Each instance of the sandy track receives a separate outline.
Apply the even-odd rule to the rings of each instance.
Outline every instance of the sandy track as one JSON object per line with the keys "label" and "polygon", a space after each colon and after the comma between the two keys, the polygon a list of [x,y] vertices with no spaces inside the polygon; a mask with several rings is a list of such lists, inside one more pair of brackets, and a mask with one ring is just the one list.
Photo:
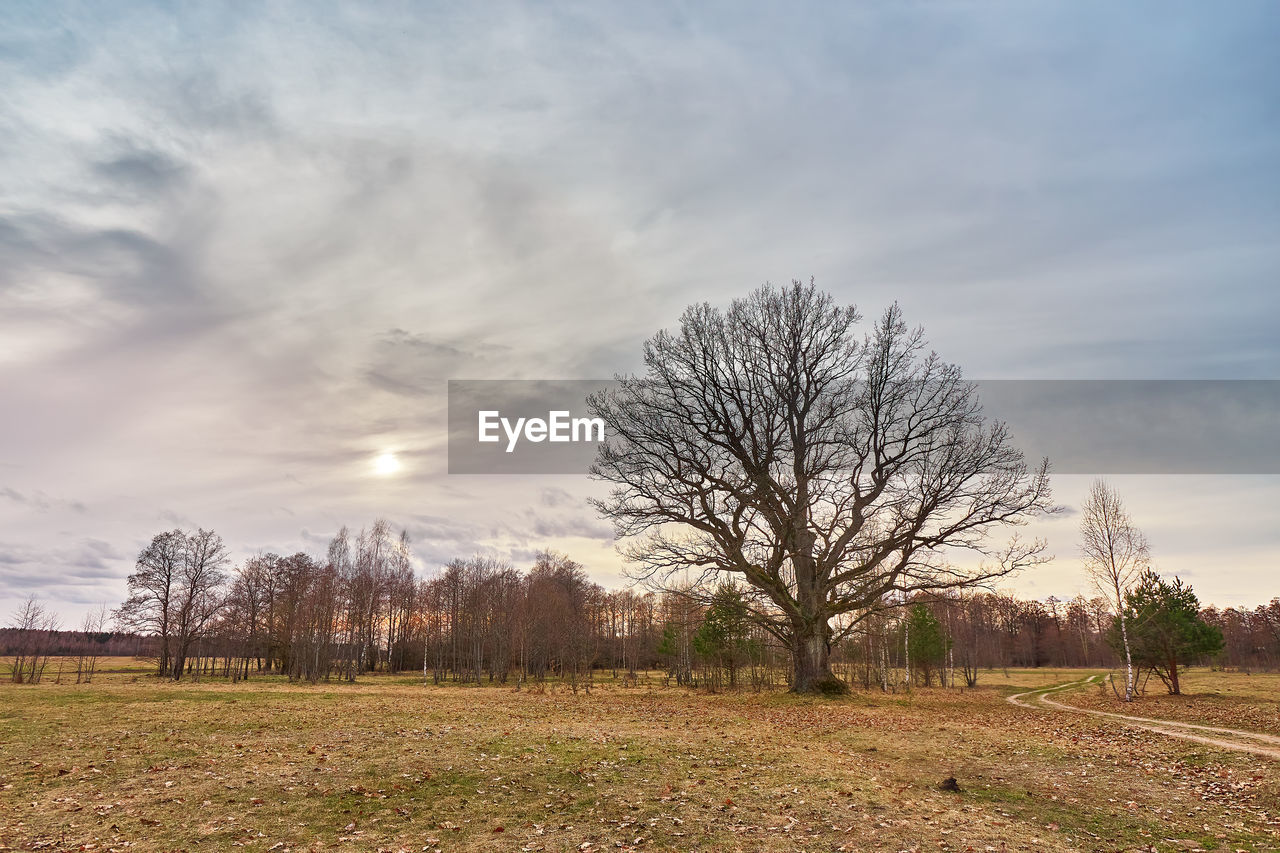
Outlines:
{"label": "sandy track", "polygon": [[[1007,697],[1008,701],[1017,706],[1039,710],[1046,706],[1066,711],[1111,719],[1125,725],[1185,740],[1213,746],[1233,751],[1244,752],[1280,760],[1280,737],[1256,732],[1161,719],[1140,717],[1076,707],[1053,700],[1051,694],[1081,687],[1097,682],[1102,676],[1094,675],[1080,681],[1020,693]],[[1212,733],[1214,737],[1199,732]]]}

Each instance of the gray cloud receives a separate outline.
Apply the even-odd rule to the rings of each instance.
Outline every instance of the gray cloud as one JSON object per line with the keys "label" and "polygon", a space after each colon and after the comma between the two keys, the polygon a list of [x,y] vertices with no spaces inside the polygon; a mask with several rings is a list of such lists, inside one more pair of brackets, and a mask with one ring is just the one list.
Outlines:
{"label": "gray cloud", "polygon": [[266,94],[262,90],[231,86],[215,67],[206,66],[193,69],[185,73],[171,86],[164,80],[154,80],[155,88],[161,95],[160,103],[168,117],[179,126],[199,131],[206,131],[216,134],[232,134],[259,138],[272,136],[277,130],[277,116]]}
{"label": "gray cloud", "polygon": [[[103,601],[101,593],[107,590],[114,592],[131,568],[131,560],[111,543],[87,536],[77,542],[45,550],[19,543],[0,542],[0,599],[12,604],[34,593],[44,599],[61,600],[69,594],[89,595],[81,601]],[[90,590],[98,592],[97,598],[90,594]]]}
{"label": "gray cloud", "polygon": [[592,516],[579,514],[550,517],[530,512],[526,513],[531,523],[530,528],[535,536],[550,540],[572,538],[594,539],[604,543],[612,543],[614,536],[612,525]]}
{"label": "gray cloud", "polygon": [[80,501],[52,498],[38,490],[30,493],[23,493],[8,487],[2,487],[0,491],[0,496],[18,504],[24,505],[41,512],[48,512],[55,509],[68,509],[78,513],[84,513],[88,508]]}
{"label": "gray cloud", "polygon": [[563,488],[555,487],[546,487],[540,490],[540,501],[543,506],[552,507],[561,507],[570,506],[581,507],[584,503],[583,499],[575,496]]}
{"label": "gray cloud", "polygon": [[456,344],[435,341],[422,334],[414,334],[399,328],[393,328],[380,337],[374,351],[375,362],[366,372],[367,381],[378,389],[405,396],[439,396],[441,383],[451,377],[468,373],[486,360],[486,352],[482,350],[469,351]]}
{"label": "gray cloud", "polygon": [[152,150],[137,149],[126,151],[108,159],[92,162],[91,169],[93,174],[131,193],[145,198],[149,194],[162,193],[183,186],[189,178],[188,167],[165,154]]}
{"label": "gray cloud", "polygon": [[122,321],[96,329],[93,335],[68,342],[82,350],[98,347],[136,349],[141,339],[153,344],[172,343],[174,338],[217,325],[225,319],[225,309],[200,280],[186,246],[165,241],[134,227],[97,227],[73,223],[50,212],[0,214],[0,303],[7,294],[11,316],[32,321],[62,322],[61,311],[65,308],[56,296],[52,300],[30,287],[31,281],[56,277],[67,296],[91,304],[96,311],[115,309]]}
{"label": "gray cloud", "polygon": [[199,526],[187,516],[172,510],[165,509],[156,514],[156,520],[172,526],[173,529],[180,529],[193,530],[198,529]]}
{"label": "gray cloud", "polygon": [[[443,469],[447,378],[602,378],[639,368],[641,342],[695,300],[722,303],[764,281],[809,276],[872,315],[897,299],[942,355],[980,378],[1274,378],[1280,371],[1276,336],[1280,151],[1275,105],[1280,17],[1271,4],[1097,6],[1056,3],[1008,7],[597,7],[325,7],[253,9],[44,6],[0,13],[5,96],[0,105],[0,419],[2,564],[15,569],[0,606],[58,566],[117,574],[42,583],[56,602],[120,599],[132,552],[163,526],[211,525],[233,542],[319,552],[340,524],[403,518],[423,568],[478,551],[521,562],[546,545],[571,547],[599,580],[619,577],[605,527],[582,507],[598,484],[534,478],[448,478]],[[1236,568],[1203,577],[1208,600],[1257,599],[1278,544],[1268,513],[1280,485],[1221,481],[1196,524],[1182,517],[1191,488],[1133,486],[1153,527],[1185,560],[1205,559],[1190,531],[1230,527],[1236,532],[1213,558]],[[1071,594],[1079,569],[1065,558],[1035,579],[1036,589]],[[1044,527],[1059,555],[1074,552],[1074,522]],[[371,459],[391,451],[403,462],[397,477],[374,476]],[[114,543],[124,556],[96,556],[86,539]],[[1058,498],[1078,503],[1085,490],[1066,477]]]}

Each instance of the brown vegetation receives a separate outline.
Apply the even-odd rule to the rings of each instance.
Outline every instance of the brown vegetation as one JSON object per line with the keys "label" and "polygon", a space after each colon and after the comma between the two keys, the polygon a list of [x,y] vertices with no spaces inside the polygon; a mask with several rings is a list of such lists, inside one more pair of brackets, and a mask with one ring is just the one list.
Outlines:
{"label": "brown vegetation", "polygon": [[[295,685],[276,677],[245,683],[176,684],[126,673],[101,675],[92,686],[7,686],[0,692],[0,844],[23,849],[110,849],[405,850],[1068,850],[1265,850],[1280,847],[1280,788],[1274,762],[1126,730],[1089,717],[1013,707],[1002,695],[1073,679],[1070,672],[1040,670],[988,675],[1001,686],[975,690],[916,689],[910,696],[860,693],[841,699],[799,699],[776,692],[710,694],[660,687],[658,676],[642,673],[638,688],[604,681],[589,695],[553,685],[540,692],[413,684],[383,676],[329,686]],[[1276,692],[1277,676],[1253,676]],[[953,776],[960,791],[938,789]],[[1217,675],[1195,673],[1204,685]]]}

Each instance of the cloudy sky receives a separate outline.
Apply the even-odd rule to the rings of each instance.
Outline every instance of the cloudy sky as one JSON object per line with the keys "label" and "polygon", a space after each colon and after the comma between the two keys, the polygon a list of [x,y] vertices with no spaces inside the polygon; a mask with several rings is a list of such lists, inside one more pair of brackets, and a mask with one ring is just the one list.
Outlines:
{"label": "cloudy sky", "polygon": [[[450,378],[598,378],[637,368],[641,342],[695,300],[723,304],[763,282],[810,278],[873,316],[896,299],[942,355],[980,378],[1280,378],[1280,8],[1273,3],[767,4],[346,4],[6,4],[0,12],[0,622],[31,592],[74,621],[87,605],[119,602],[137,550],[159,530],[197,525],[218,529],[240,558],[260,550],[320,552],[335,529],[384,516],[410,530],[421,570],[482,550],[522,562],[543,545],[567,550],[604,583],[620,582],[610,531],[582,502],[597,487],[580,477],[449,477],[445,472],[445,382]],[[1280,596],[1280,477],[1116,477],[1161,566],[1190,579],[1204,599],[1231,605]],[[1082,587],[1071,514],[1037,527],[1059,559],[1013,584],[1022,595],[1069,597]],[[1055,482],[1061,502],[1078,507],[1089,478],[1070,475]],[[393,451],[402,469],[379,475],[374,459]]]}

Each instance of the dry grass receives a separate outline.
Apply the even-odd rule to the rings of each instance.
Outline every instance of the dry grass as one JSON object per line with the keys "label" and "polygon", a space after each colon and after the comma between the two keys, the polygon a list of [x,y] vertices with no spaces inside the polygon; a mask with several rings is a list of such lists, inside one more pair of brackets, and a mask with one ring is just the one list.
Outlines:
{"label": "dry grass", "polygon": [[[1185,849],[1280,850],[1280,771],[1275,762],[1151,736],[1080,715],[1024,710],[1002,701],[1008,693],[1080,678],[1078,671],[987,673],[977,691],[918,690],[909,696],[858,694],[842,699],[802,699],[779,694],[706,695],[658,687],[602,686],[590,695],[495,688],[423,687],[407,679],[366,679],[357,685],[299,686],[268,678],[246,684],[168,684],[126,671],[101,675],[92,685],[0,686],[0,844],[17,849],[268,850],[932,850],[936,851]],[[960,782],[958,794],[937,789],[950,774]]]}
{"label": "dry grass", "polygon": [[1189,670],[1180,678],[1183,695],[1169,696],[1164,685],[1154,678],[1147,682],[1145,695],[1138,696],[1133,703],[1125,703],[1107,686],[1073,693],[1059,699],[1071,704],[1103,711],[1248,730],[1280,736],[1280,674],[1264,673],[1213,672],[1206,669]]}

